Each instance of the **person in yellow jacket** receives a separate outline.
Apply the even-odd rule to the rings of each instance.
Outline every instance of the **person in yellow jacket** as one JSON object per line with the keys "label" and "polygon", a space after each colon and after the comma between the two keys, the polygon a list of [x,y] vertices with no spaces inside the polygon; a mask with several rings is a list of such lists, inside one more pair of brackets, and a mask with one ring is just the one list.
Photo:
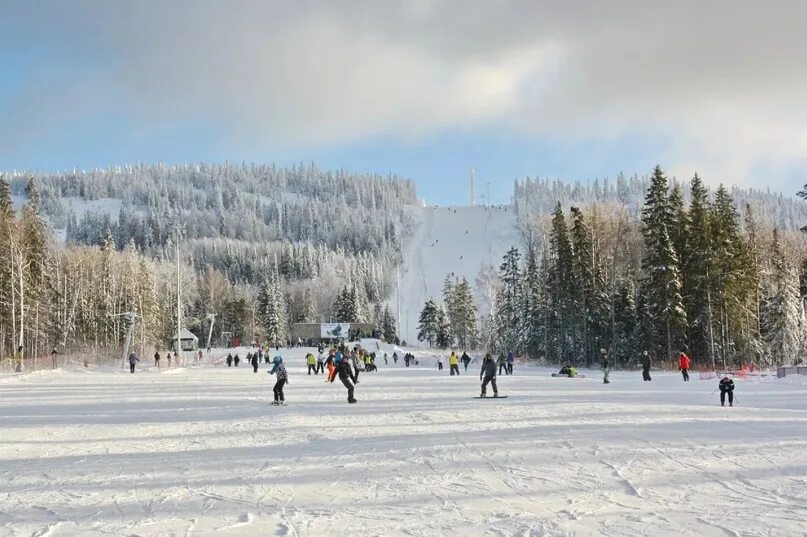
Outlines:
{"label": "person in yellow jacket", "polygon": [[452,376],[456,373],[456,376],[460,374],[458,365],[459,363],[459,358],[453,350],[449,358],[450,372]]}
{"label": "person in yellow jacket", "polygon": [[308,375],[311,375],[312,371],[313,371],[315,375],[318,374],[316,363],[316,357],[311,353],[306,354],[306,361],[308,368]]}

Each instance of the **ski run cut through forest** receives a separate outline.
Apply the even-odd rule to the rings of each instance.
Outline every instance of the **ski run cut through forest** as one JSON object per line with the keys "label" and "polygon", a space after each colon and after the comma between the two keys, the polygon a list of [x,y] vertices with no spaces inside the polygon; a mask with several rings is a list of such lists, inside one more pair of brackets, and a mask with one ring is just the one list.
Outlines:
{"label": "ski run cut through forest", "polygon": [[[378,372],[360,373],[355,405],[347,405],[344,386],[305,372],[305,348],[281,349],[287,367],[286,406],[271,407],[273,378],[263,363],[256,374],[248,364],[229,368],[222,361],[228,350],[214,350],[199,365],[157,369],[143,360],[133,375],[119,365],[21,374],[0,380],[0,536],[100,535],[177,536],[448,536],[804,536],[807,532],[807,401],[798,379],[754,376],[736,380],[736,406],[719,406],[716,378],[698,378],[684,383],[680,374],[652,372],[652,382],[643,382],[639,372],[612,372],[610,384],[602,384],[600,371],[586,370],[586,378],[552,378],[553,370],[516,364],[512,375],[498,376],[498,391],[508,399],[479,401],[479,361],[452,377],[447,370],[437,371],[435,354],[413,350],[419,365],[392,362],[393,347],[379,344]],[[250,349],[234,349],[244,357]]]}

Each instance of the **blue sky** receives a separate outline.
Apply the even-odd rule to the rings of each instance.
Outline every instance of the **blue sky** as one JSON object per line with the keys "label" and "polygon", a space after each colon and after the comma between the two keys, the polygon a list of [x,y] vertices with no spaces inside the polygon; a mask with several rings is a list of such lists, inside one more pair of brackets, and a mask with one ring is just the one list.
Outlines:
{"label": "blue sky", "polygon": [[90,168],[137,162],[254,161],[286,164],[312,161],[321,167],[396,174],[416,180],[420,195],[433,204],[465,203],[468,197],[468,170],[475,167],[479,194],[489,181],[494,203],[507,202],[514,179],[537,175],[576,180],[648,172],[657,162],[681,179],[698,171],[709,182],[773,188],[790,194],[807,181],[804,164],[807,153],[807,56],[799,28],[807,13],[802,2],[784,3],[772,11],[755,2],[732,2],[732,10],[687,1],[668,6],[612,2],[607,7],[575,2],[499,1],[475,6],[453,0],[414,0],[410,2],[212,2],[128,3],[78,0],[74,2],[7,2],[0,18],[0,170]]}

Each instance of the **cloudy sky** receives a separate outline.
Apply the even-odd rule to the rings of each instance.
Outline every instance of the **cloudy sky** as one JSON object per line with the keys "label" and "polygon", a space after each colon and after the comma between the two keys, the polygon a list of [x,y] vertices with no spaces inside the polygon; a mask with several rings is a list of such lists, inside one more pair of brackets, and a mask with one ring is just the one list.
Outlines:
{"label": "cloudy sky", "polygon": [[315,162],[322,167],[396,173],[413,178],[429,203],[465,202],[468,168],[475,167],[479,184],[490,182],[494,201],[505,201],[514,178],[539,175],[577,180],[646,172],[657,162],[681,179],[697,171],[710,182],[774,188],[792,194],[807,178],[807,1],[686,0],[666,1],[411,0],[183,1],[2,1],[0,21],[0,169],[59,169],[143,162],[242,161]]}

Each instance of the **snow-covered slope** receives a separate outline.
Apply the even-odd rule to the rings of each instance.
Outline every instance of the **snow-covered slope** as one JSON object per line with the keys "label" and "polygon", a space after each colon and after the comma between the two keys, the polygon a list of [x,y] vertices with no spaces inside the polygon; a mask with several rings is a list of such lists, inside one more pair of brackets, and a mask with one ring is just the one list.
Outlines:
{"label": "snow-covered slope", "polygon": [[[414,235],[405,254],[400,283],[400,333],[402,338],[411,344],[416,341],[418,316],[426,300],[430,297],[441,299],[443,282],[446,276],[453,273],[457,277],[465,276],[472,286],[481,267],[489,264],[498,267],[505,252],[512,246],[520,246],[516,225],[516,218],[512,207],[410,207],[418,221]],[[391,307],[395,312],[397,296],[391,298]]]}
{"label": "snow-covered slope", "polygon": [[737,380],[738,407],[719,407],[715,379],[684,383],[678,373],[653,373],[653,383],[642,382],[639,372],[615,372],[606,386],[595,371],[586,371],[588,378],[550,378],[548,370],[516,366],[515,375],[498,377],[499,390],[508,399],[479,401],[478,366],[455,377],[430,365],[410,368],[380,361],[378,373],[362,373],[356,389],[357,405],[347,405],[345,387],[305,373],[304,349],[280,349],[289,366],[288,407],[268,407],[273,381],[264,364],[256,375],[250,367],[194,366],[156,370],[145,359],[134,376],[118,367],[25,376],[0,387],[0,535],[18,536],[243,536],[354,537],[509,536],[579,537],[612,536],[807,536],[807,493],[804,456],[807,445],[807,400],[804,386],[784,384],[774,378]]}

